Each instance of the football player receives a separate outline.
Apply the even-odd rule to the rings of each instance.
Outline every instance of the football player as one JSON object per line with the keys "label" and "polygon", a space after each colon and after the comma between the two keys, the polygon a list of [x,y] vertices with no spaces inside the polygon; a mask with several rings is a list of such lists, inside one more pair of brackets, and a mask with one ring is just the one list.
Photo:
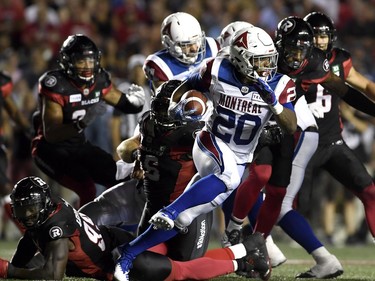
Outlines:
{"label": "football player", "polygon": [[[130,241],[133,236],[120,228],[110,226],[98,225],[88,216],[77,211],[64,200],[52,194],[49,186],[39,177],[31,176],[20,180],[15,186],[11,194],[12,212],[13,216],[25,228],[25,232],[19,243],[11,261],[0,259],[0,279],[12,278],[17,279],[42,280],[61,280],[66,276],[71,277],[92,278],[100,280],[112,280],[117,246]],[[162,254],[164,248],[160,245],[157,251],[147,251],[139,255],[135,261],[131,275],[140,281],[159,280],[184,280],[188,279],[203,280],[238,271],[250,277],[257,277],[259,273],[268,269],[268,259],[263,237],[258,233],[248,237],[243,243],[227,249],[213,249],[203,258],[185,262],[176,262]],[[98,207],[97,212],[102,211]]]}
{"label": "football player", "polygon": [[32,142],[32,155],[37,166],[47,175],[62,185],[71,189],[79,195],[81,205],[93,200],[96,196],[95,182],[109,188],[116,184],[116,163],[112,156],[100,148],[93,145],[85,138],[84,131],[87,126],[91,124],[96,117],[106,111],[106,104],[115,107],[125,113],[136,113],[141,111],[145,100],[143,88],[133,84],[127,93],[120,92],[111,82],[109,73],[102,68],[100,63],[101,53],[93,41],[85,35],[75,34],[68,37],[64,42],[60,50],[59,69],[49,71],[42,75],[39,82],[38,108],[34,118],[34,123],[37,132]]}
{"label": "football player", "polygon": [[[317,48],[313,48],[313,31],[310,25],[300,18],[296,17],[288,17],[280,22],[276,34],[276,44],[280,53],[279,70],[291,76],[296,78],[297,95],[305,94],[306,100],[309,98],[309,91],[316,83],[320,83],[323,87],[332,91],[361,110],[370,113],[374,114],[373,103],[359,92],[348,86],[338,77],[329,71],[329,63],[324,53]],[[279,224],[289,228],[293,227],[295,233],[299,232],[303,236],[309,229],[307,224],[298,213],[292,210],[292,206],[293,200],[300,187],[303,180],[304,170],[308,162],[317,146],[318,139],[312,133],[308,139],[306,132],[297,139],[300,139],[296,147],[291,176],[284,201],[282,197],[268,196],[273,193],[268,192],[264,203],[261,208],[255,229],[263,233],[269,233],[272,227],[272,220],[269,219],[271,214],[280,214],[279,219]],[[342,274],[343,270],[341,265],[335,256],[330,254],[324,247],[320,247],[320,250],[315,253],[315,259],[318,264],[305,274],[298,275],[299,278],[311,278],[316,277],[321,278],[334,277]],[[256,183],[250,180],[242,187],[248,192],[255,189],[249,185]],[[281,171],[272,169],[272,175],[278,174],[277,180],[282,176],[286,174]],[[234,214],[250,201],[236,204]],[[367,195],[363,194],[366,200],[371,200],[371,187]],[[363,103],[360,105],[356,102],[352,102],[355,96]],[[367,95],[370,99],[373,95],[367,91]],[[247,193],[241,193],[241,188],[237,192],[243,196]],[[269,176],[265,176],[265,182],[269,180]],[[372,209],[365,203],[366,209]],[[243,214],[237,217],[235,218],[244,218]],[[320,243],[315,241],[314,247]],[[273,163],[268,161],[267,166]],[[258,189],[263,187],[259,184]],[[295,223],[297,220],[299,224]]]}
{"label": "football player", "polygon": [[[190,120],[195,118],[182,112],[179,98],[188,90],[193,88],[203,92],[209,92],[214,104],[214,113],[210,115],[203,130],[197,135],[193,149],[193,158],[201,179],[194,183],[180,196],[172,203],[155,214],[150,221],[153,225],[131,243],[122,247],[122,254],[116,267],[115,277],[122,280],[128,280],[128,273],[136,256],[151,246],[174,237],[179,231],[183,230],[200,214],[210,212],[224,201],[239,184],[246,164],[252,161],[253,155],[261,130],[270,117],[274,114],[277,121],[286,132],[293,133],[296,128],[296,117],[290,102],[295,98],[294,87],[294,82],[287,76],[276,74],[276,70],[278,54],[271,38],[265,31],[259,28],[246,28],[238,31],[232,39],[230,46],[230,55],[217,57],[208,61],[200,70],[191,74],[173,94],[169,111],[170,115],[177,119]],[[266,280],[270,278],[270,269],[261,275],[262,279]]]}
{"label": "football player", "polygon": [[155,90],[164,82],[171,79],[181,79],[197,67],[207,58],[216,56],[219,50],[219,46],[215,39],[210,37],[206,37],[205,34],[196,18],[189,14],[184,12],[179,12],[168,15],[163,21],[161,25],[161,43],[165,48],[147,57],[143,67],[146,76],[150,83],[151,89]]}
{"label": "football player", "polygon": [[[304,191],[310,192],[315,178],[319,169],[324,169],[359,198],[363,204],[367,223],[372,237],[375,237],[375,188],[373,180],[363,164],[342,138],[342,130],[339,106],[341,100],[335,92],[327,91],[321,85],[317,84],[309,88],[306,97],[308,104],[316,119],[319,129],[319,143],[317,149],[306,168],[302,186]],[[314,34],[314,45],[324,52],[329,62],[331,71],[350,85],[364,93],[369,97],[375,97],[375,83],[366,78],[353,67],[350,52],[334,46],[337,36],[333,21],[325,14],[318,12],[311,12],[304,19],[312,26]],[[315,261],[325,259],[325,263],[319,263],[306,272],[296,275],[300,278],[322,278],[326,276],[337,276],[334,270],[335,266],[322,244],[315,236],[309,225],[305,222],[303,227],[298,230],[294,227],[297,221],[296,216],[286,214],[284,218],[279,221],[280,226],[313,257]],[[301,222],[303,217],[298,216]]]}
{"label": "football player", "polygon": [[[157,88],[155,96],[151,102],[151,110],[143,115],[139,124],[139,133],[121,143],[118,148],[119,158],[131,163],[138,159],[144,173],[143,184],[146,200],[145,206],[139,226],[139,233],[144,232],[149,226],[149,221],[152,215],[175,200],[184,190],[197,171],[192,158],[192,149],[196,133],[202,129],[204,122],[185,122],[173,119],[168,116],[168,109],[172,93],[182,82],[178,80],[169,80]],[[207,249],[212,223],[212,212],[199,216],[189,227],[187,233],[179,235],[167,242],[169,256],[177,260],[187,260],[203,256]]]}

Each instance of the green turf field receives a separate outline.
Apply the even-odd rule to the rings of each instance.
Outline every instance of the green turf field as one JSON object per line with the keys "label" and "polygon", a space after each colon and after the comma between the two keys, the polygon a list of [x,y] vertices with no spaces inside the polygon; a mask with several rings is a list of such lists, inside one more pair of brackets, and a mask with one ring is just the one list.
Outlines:
{"label": "green turf field", "polygon": [[[375,245],[368,244],[364,246],[351,247],[329,248],[330,251],[337,256],[344,266],[344,274],[336,279],[338,280],[347,281],[357,281],[361,280],[370,281],[375,281]],[[297,273],[308,270],[313,264],[313,262],[309,255],[301,248],[292,247],[287,243],[277,243],[280,248],[288,258],[288,261],[283,265],[273,270],[271,281],[290,281],[295,280],[294,277]],[[8,242],[0,241],[0,257],[9,259],[16,245],[16,242]],[[214,281],[245,280],[247,279],[232,274],[232,275],[225,276],[213,279]],[[91,279],[75,278],[77,279],[67,278],[65,280],[79,281],[83,280],[87,281]],[[311,280],[319,280],[317,279],[308,279]]]}

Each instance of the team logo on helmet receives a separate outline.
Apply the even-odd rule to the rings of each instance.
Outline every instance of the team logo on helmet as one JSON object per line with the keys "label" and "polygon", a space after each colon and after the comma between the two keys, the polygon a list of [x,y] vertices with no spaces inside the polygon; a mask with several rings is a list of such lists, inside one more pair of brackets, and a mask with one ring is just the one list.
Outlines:
{"label": "team logo on helmet", "polygon": [[289,19],[287,20],[281,25],[280,30],[284,31],[282,32],[286,34],[287,34],[291,32],[294,28],[296,24],[294,20],[291,20]]}
{"label": "team logo on helmet", "polygon": [[237,37],[236,41],[233,42],[233,46],[234,45],[240,48],[243,47],[243,48],[247,48],[248,44],[247,39],[248,41],[247,34],[249,33],[245,32],[243,33],[239,36]]}
{"label": "team logo on helmet", "polygon": [[162,35],[172,36],[171,35],[171,25],[172,23],[171,22],[169,23],[164,27],[162,31]]}

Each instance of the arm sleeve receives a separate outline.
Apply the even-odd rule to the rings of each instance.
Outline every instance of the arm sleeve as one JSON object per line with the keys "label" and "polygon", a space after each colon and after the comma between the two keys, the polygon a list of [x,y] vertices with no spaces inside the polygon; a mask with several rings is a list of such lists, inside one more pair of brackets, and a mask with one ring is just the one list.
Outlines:
{"label": "arm sleeve", "polygon": [[375,103],[373,102],[360,92],[352,87],[348,86],[349,90],[347,92],[342,98],[346,103],[360,111],[361,111],[372,116],[375,116]]}

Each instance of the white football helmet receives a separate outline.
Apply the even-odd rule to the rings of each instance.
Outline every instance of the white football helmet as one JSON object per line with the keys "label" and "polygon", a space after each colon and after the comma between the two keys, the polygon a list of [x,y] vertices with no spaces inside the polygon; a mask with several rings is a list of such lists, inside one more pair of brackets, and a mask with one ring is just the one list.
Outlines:
{"label": "white football helmet", "polygon": [[230,47],[229,53],[230,59],[232,63],[237,69],[241,73],[245,76],[251,79],[256,79],[259,77],[267,81],[271,80],[274,76],[276,74],[278,58],[278,54],[273,41],[269,34],[261,28],[253,26],[253,27],[241,29],[235,32],[230,42],[229,49]]}
{"label": "white football helmet", "polygon": [[249,27],[249,28],[254,26],[253,25],[247,22],[243,21],[236,21],[230,23],[222,29],[221,34],[217,37],[217,41],[219,42],[221,48],[229,46],[230,42],[230,40],[236,31],[237,31],[241,29]]}
{"label": "white football helmet", "polygon": [[178,12],[173,14],[172,14],[165,18],[161,26],[161,41],[164,47],[168,50],[171,55],[183,63],[188,65],[200,62],[204,59],[205,53],[205,36],[197,19],[191,15],[183,12]]}

